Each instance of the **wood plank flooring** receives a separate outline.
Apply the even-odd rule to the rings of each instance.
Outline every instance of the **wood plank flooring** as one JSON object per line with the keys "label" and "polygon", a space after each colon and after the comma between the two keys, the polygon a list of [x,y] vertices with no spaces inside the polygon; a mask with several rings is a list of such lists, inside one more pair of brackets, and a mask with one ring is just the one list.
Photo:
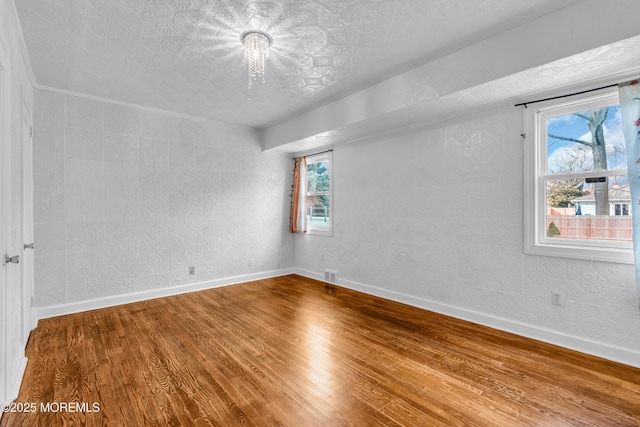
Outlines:
{"label": "wood plank flooring", "polygon": [[[27,349],[29,362],[17,403],[36,403],[35,413],[5,413],[1,426],[250,426],[436,426],[440,425],[535,426],[589,425],[596,426],[640,426],[640,370],[495,330],[293,275],[39,321]],[[63,411],[55,403],[99,404],[99,411],[87,412],[83,406]]]}

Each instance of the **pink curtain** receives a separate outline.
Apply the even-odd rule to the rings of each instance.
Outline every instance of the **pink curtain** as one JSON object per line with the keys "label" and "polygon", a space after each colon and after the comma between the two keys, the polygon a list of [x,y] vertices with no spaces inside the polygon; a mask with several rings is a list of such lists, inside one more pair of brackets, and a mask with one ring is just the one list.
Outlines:
{"label": "pink curtain", "polygon": [[306,157],[294,158],[294,160],[291,199],[290,220],[290,233],[306,233],[307,227],[305,210],[306,200],[306,168]]}
{"label": "pink curtain", "polygon": [[636,277],[636,282],[638,289],[638,298],[640,306],[640,87],[639,80],[634,80],[619,85],[619,95],[621,107],[622,119],[627,154],[628,168],[628,177],[631,196],[631,208],[633,235],[633,241]]}

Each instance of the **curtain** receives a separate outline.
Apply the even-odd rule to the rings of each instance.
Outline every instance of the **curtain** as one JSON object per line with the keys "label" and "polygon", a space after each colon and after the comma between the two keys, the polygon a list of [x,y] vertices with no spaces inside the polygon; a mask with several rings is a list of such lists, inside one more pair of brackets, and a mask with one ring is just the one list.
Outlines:
{"label": "curtain", "polygon": [[290,216],[290,233],[305,233],[307,229],[307,225],[305,209],[306,207],[306,180],[306,157],[294,158],[294,160]]}
{"label": "curtain", "polygon": [[635,265],[636,277],[636,282],[638,289],[638,298],[640,306],[640,85],[638,80],[634,80],[619,85],[619,95],[621,107],[622,120],[627,154],[628,168],[628,177],[631,197],[631,210],[633,229],[633,241]]}

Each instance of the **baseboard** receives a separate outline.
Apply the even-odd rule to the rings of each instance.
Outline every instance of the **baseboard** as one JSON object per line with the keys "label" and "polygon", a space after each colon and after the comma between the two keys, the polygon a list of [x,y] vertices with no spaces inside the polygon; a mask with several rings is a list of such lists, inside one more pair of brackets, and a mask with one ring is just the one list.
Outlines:
{"label": "baseboard", "polygon": [[[345,279],[339,279],[337,285],[353,290],[376,296],[442,314],[490,327],[566,348],[631,366],[640,368],[640,352],[633,351],[579,337],[573,336],[527,324],[493,316],[483,313],[430,300],[376,287]],[[324,281],[324,274],[304,269],[295,268],[293,273],[309,278]]]}
{"label": "baseboard", "polygon": [[220,287],[258,280],[282,276],[294,273],[293,269],[282,269],[280,270],[270,271],[244,275],[235,276],[213,280],[140,292],[106,297],[90,300],[54,306],[42,307],[37,307],[36,310],[37,319],[42,319],[77,313],[92,310],[110,307],[147,300]]}

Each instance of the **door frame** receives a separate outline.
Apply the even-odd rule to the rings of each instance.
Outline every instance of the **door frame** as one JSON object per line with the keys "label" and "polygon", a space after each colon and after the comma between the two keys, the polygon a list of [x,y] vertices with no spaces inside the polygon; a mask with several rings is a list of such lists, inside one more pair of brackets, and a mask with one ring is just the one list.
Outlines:
{"label": "door frame", "polygon": [[[22,134],[23,154],[22,183],[23,187],[22,226],[23,245],[34,244],[33,209],[33,118],[31,109],[28,105],[24,87],[21,87],[21,101],[22,108],[21,115],[22,125],[21,130]],[[34,247],[28,248],[25,245],[22,255],[23,307],[23,341],[26,346],[30,332],[36,327],[37,323],[34,304],[35,300],[34,281]]]}

